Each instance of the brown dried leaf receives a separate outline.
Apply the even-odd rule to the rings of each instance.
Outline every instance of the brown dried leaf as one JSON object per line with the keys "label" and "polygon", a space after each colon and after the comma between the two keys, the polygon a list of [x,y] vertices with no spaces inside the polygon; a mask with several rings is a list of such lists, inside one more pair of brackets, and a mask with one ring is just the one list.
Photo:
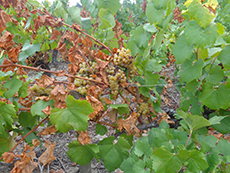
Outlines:
{"label": "brown dried leaf", "polygon": [[27,74],[23,68],[19,67],[18,66],[17,73],[16,71],[17,75],[26,75]]}
{"label": "brown dried leaf", "polygon": [[52,109],[50,105],[49,105],[44,109],[41,111],[43,112],[47,115],[50,115]]}
{"label": "brown dried leaf", "polygon": [[46,96],[39,96],[41,97],[37,97],[36,96],[35,101],[38,100],[42,100],[46,101],[46,102],[50,100],[50,97]]}
{"label": "brown dried leaf", "polygon": [[53,29],[52,30],[52,34],[50,38],[50,40],[58,40],[58,36],[61,34],[60,31]]}
{"label": "brown dried leaf", "polygon": [[37,10],[34,10],[30,11],[30,13],[35,14],[37,14]]}
{"label": "brown dried leaf", "polygon": [[105,103],[108,104],[113,104],[113,101],[107,98],[105,98]]}
{"label": "brown dried leaf", "polygon": [[227,142],[230,142],[230,135],[228,134],[223,138],[229,141]]}
{"label": "brown dried leaf", "polygon": [[55,75],[60,77],[65,76],[66,73],[65,70],[59,71],[58,69],[55,74]]}
{"label": "brown dried leaf", "polygon": [[29,107],[30,108],[32,106],[33,102],[33,96],[31,95],[26,96],[25,98],[19,97],[19,101],[18,102],[25,107]]}
{"label": "brown dried leaf", "polygon": [[57,130],[56,131],[55,125],[52,125],[44,129],[40,132],[39,131],[38,135],[43,135],[43,136],[51,134],[53,135]]}
{"label": "brown dried leaf", "polygon": [[19,61],[18,60],[20,50],[18,48],[12,47],[8,52],[8,56],[11,60],[11,61],[15,63]]}
{"label": "brown dried leaf", "polygon": [[63,43],[59,41],[57,49],[61,54],[65,57],[68,53],[66,46],[66,43]]}
{"label": "brown dried leaf", "polygon": [[54,103],[54,107],[57,108],[63,109],[66,108],[66,104],[65,101],[57,101]]}
{"label": "brown dried leaf", "polygon": [[175,124],[175,122],[170,120],[169,121],[170,117],[166,114],[168,113],[164,112],[157,122],[159,124],[164,121],[165,121],[169,124]]}
{"label": "brown dried leaf", "polygon": [[26,153],[23,152],[21,156],[21,160],[17,161],[14,165],[14,167],[12,171],[10,172],[13,173],[15,172],[20,173],[29,173],[33,172],[33,171],[37,166],[40,163],[33,162],[32,159],[35,158],[35,152],[33,151],[28,151],[30,152]]}
{"label": "brown dried leaf", "polygon": [[91,139],[89,135],[88,136],[89,132],[87,131],[83,131],[79,132],[79,135],[78,140],[82,145],[89,144],[91,143]]}
{"label": "brown dried leaf", "polygon": [[53,152],[56,144],[56,142],[52,144],[48,141],[46,141],[45,146],[47,148],[45,152],[40,156],[38,160],[43,163],[43,165],[49,164],[50,163],[57,158],[53,156]]}
{"label": "brown dried leaf", "polygon": [[113,123],[117,123],[118,117],[117,113],[117,109],[113,109],[106,115],[109,116],[111,120]]}
{"label": "brown dried leaf", "polygon": [[41,142],[37,139],[32,139],[32,143],[34,147],[38,146],[40,143]]}
{"label": "brown dried leaf", "polygon": [[77,65],[82,62],[84,62],[84,58],[78,53],[77,54],[77,50],[75,46],[74,46],[70,48],[69,51],[68,55],[69,59],[69,60],[72,64]]}
{"label": "brown dried leaf", "polygon": [[39,81],[37,85],[41,87],[46,88],[48,86],[53,84],[54,80],[54,79],[46,75],[43,75]]}
{"label": "brown dried leaf", "polygon": [[34,146],[30,147],[29,145],[25,145],[24,147],[24,151],[32,150],[31,151],[34,149]]}
{"label": "brown dried leaf", "polygon": [[100,111],[104,110],[104,106],[103,105],[99,100],[94,97],[90,95],[89,94],[86,98],[89,103],[90,103],[94,110],[94,112],[90,114],[89,113],[89,118],[92,118],[90,119],[94,118],[94,116],[98,114]]}
{"label": "brown dried leaf", "polygon": [[[3,27],[2,29],[4,29],[5,31],[6,25],[10,20],[10,16],[3,10],[1,10],[0,13],[0,22]],[[1,31],[0,29],[0,33],[2,33],[3,30]]]}
{"label": "brown dried leaf", "polygon": [[98,86],[94,85],[90,85],[88,89],[88,95],[91,95],[95,97],[96,98],[98,98],[99,94],[101,94],[103,90],[103,88],[101,88]]}
{"label": "brown dried leaf", "polygon": [[52,99],[53,98],[57,101],[64,101],[65,100],[67,96],[67,92],[64,85],[62,83],[61,85],[57,85],[50,93]]}
{"label": "brown dried leaf", "polygon": [[3,160],[5,163],[13,163],[14,157],[15,159],[15,154],[10,152],[6,152],[2,154]]}
{"label": "brown dried leaf", "polygon": [[14,66],[10,66],[11,62],[10,60],[6,59],[4,59],[2,65],[8,65],[8,67],[2,67],[2,71],[5,73],[9,71],[15,72],[14,71],[15,67]]}
{"label": "brown dried leaf", "polygon": [[135,133],[139,134],[140,132],[140,130],[136,127],[137,117],[132,115],[130,115],[127,119],[123,120],[124,119],[119,119],[118,122],[118,130],[122,131],[122,129],[125,129],[126,130],[128,135],[134,134]]}

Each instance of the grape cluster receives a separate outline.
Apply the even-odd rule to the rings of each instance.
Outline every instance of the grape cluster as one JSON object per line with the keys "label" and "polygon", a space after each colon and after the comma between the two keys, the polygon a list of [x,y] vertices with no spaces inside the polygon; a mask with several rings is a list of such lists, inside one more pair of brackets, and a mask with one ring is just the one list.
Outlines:
{"label": "grape cluster", "polygon": [[126,81],[126,77],[124,72],[120,69],[114,74],[116,75],[108,75],[109,82],[111,90],[111,92],[113,95],[117,95],[118,94],[119,84],[120,83],[125,83]]}
{"label": "grape cluster", "polygon": [[[96,68],[96,65],[98,65],[94,62],[91,61],[89,62],[90,68],[87,66],[86,62],[81,62],[83,63],[79,64],[79,68],[80,68],[77,75],[79,77],[87,77],[87,78],[92,79],[91,77],[89,78],[88,75],[89,77],[92,74],[91,71],[92,70],[94,72]],[[87,94],[87,90],[91,82],[88,80],[87,80],[76,78],[74,82],[75,86],[79,87],[77,88],[77,92],[78,92],[82,95],[83,95]],[[91,70],[90,69],[91,67]]]}
{"label": "grape cluster", "polygon": [[[90,75],[91,73],[90,69],[86,63],[87,62],[81,62],[83,63],[79,64],[79,68],[80,68],[78,72],[79,74],[86,77]],[[95,63],[97,62],[94,62],[90,61],[89,64],[91,68],[91,69],[94,73],[97,64]]]}
{"label": "grape cluster", "polygon": [[137,106],[138,110],[137,114],[138,116],[145,115],[148,113],[148,103],[141,103],[141,104]]}
{"label": "grape cluster", "polygon": [[30,90],[34,91],[36,94],[36,95],[43,96],[49,96],[51,91],[54,89],[50,88],[45,88],[41,87],[36,84],[34,84],[34,85],[30,87]]}
{"label": "grape cluster", "polygon": [[113,75],[115,71],[115,67],[111,65],[109,65],[109,66],[105,68],[105,69],[108,74]]}
{"label": "grape cluster", "polygon": [[130,53],[130,51],[128,48],[127,50],[123,48],[121,49],[122,50],[118,49],[117,54],[114,55],[114,60],[113,60],[115,65],[117,65],[127,68],[129,75],[130,78],[133,78],[135,75],[136,71],[136,67],[134,65],[134,59]]}

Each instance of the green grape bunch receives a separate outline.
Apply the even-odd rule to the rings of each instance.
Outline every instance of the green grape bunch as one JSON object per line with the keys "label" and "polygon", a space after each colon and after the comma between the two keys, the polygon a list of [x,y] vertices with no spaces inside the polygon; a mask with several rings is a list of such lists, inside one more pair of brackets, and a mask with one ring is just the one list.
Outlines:
{"label": "green grape bunch", "polygon": [[119,84],[121,83],[125,83],[127,79],[125,75],[124,71],[123,71],[120,69],[118,69],[117,72],[116,71],[114,75],[112,74],[108,75],[109,82],[111,90],[111,92],[113,95],[117,95],[118,94]]}
{"label": "green grape bunch", "polygon": [[133,78],[135,76],[136,72],[136,68],[134,64],[134,59],[130,53],[130,50],[128,49],[122,48],[121,50],[119,49],[117,50],[117,54],[114,55],[114,57],[113,61],[115,65],[127,68],[129,75],[127,75],[131,78]]}
{"label": "green grape bunch", "polygon": [[[87,62],[81,62],[83,63],[79,64],[79,70],[77,74],[78,77],[86,77],[90,79],[92,79],[92,77],[88,77],[92,74],[92,70],[94,73],[96,69],[96,62],[89,61],[91,62],[89,62],[90,68],[88,66],[86,63]],[[87,94],[87,90],[89,86],[92,83],[88,80],[87,80],[76,78],[74,82],[74,84],[77,88],[77,93],[78,91],[81,95],[85,95]],[[91,67],[91,71],[90,69]]]}
{"label": "green grape bunch", "polygon": [[142,116],[147,114],[148,112],[148,103],[142,102],[144,103],[142,103],[139,105],[137,105],[138,112],[137,113],[138,116]]}
{"label": "green grape bunch", "polygon": [[49,87],[45,88],[41,87],[36,84],[34,84],[34,85],[30,87],[30,90],[34,92],[37,96],[49,96],[51,91],[53,90],[53,89]]}

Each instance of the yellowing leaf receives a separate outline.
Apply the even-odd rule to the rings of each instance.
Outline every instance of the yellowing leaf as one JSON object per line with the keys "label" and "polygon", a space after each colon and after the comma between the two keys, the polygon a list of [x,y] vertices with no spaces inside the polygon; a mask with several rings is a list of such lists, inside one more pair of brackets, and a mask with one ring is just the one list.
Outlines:
{"label": "yellowing leaf", "polygon": [[210,7],[214,10],[218,7],[218,1],[216,0],[208,0],[205,4],[205,6]]}

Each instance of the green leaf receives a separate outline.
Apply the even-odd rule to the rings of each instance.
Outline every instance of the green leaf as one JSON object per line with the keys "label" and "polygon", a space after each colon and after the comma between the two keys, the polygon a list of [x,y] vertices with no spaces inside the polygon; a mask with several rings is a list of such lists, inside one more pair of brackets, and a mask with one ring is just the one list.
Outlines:
{"label": "green leaf", "polygon": [[159,147],[164,146],[168,148],[170,150],[172,150],[174,146],[173,146],[171,142],[170,144],[170,139],[171,141],[173,137],[171,133],[170,134],[169,126],[164,120],[160,125],[159,129],[154,129],[153,127],[150,131],[149,136],[149,144],[153,147]]}
{"label": "green leaf", "polygon": [[23,84],[22,82],[22,85],[19,90],[18,93],[19,97],[25,98],[28,94],[27,91],[28,91],[28,87],[29,83],[28,82],[24,82]]}
{"label": "green leaf", "polygon": [[19,61],[21,61],[24,65],[25,63],[25,59],[29,56],[35,55],[34,54],[37,50],[39,53],[40,49],[40,43],[32,44],[31,45],[29,40],[26,40],[26,41],[23,46],[22,50],[23,51],[19,53]]}
{"label": "green leaf", "polygon": [[220,66],[213,66],[215,67],[211,68],[210,73],[206,80],[206,82],[208,82],[212,84],[219,84],[222,79],[223,81],[224,75],[224,73]]}
{"label": "green leaf", "polygon": [[183,62],[187,59],[191,59],[190,58],[193,51],[193,45],[188,46],[186,40],[184,33],[183,35],[179,36],[175,44],[172,49],[172,53],[174,54],[176,61],[177,64],[181,64]]}
{"label": "green leaf", "polygon": [[18,91],[19,91],[19,89],[22,85],[22,81],[16,78],[12,78],[12,79],[4,83],[3,86],[4,89],[10,89],[4,93],[4,95],[6,98],[10,98],[13,97],[14,94]]}
{"label": "green leaf", "polygon": [[212,127],[219,132],[223,134],[226,134],[230,132],[230,117],[227,117],[223,119],[220,123],[220,124],[213,125],[210,127]]}
{"label": "green leaf", "polygon": [[226,157],[230,155],[230,146],[228,141],[222,138],[219,142],[218,140],[218,143],[216,147],[213,149],[220,154],[224,155],[224,157]]}
{"label": "green leaf", "polygon": [[144,30],[142,25],[138,27],[137,27],[134,32],[132,36],[133,40],[139,48],[144,47],[145,49],[148,45],[148,43],[151,37],[151,34],[147,32]]}
{"label": "green leaf", "polygon": [[183,65],[184,69],[185,70],[183,70],[178,73],[181,77],[181,79],[185,81],[186,82],[190,82],[195,79],[198,79],[200,77],[204,63],[202,59],[200,59],[193,64],[191,64],[191,61],[185,61]]}
{"label": "green leaf", "polygon": [[197,81],[198,80],[194,80],[188,83],[186,83],[186,89],[192,93],[193,94],[197,91],[197,87],[198,89],[202,83]]}
{"label": "green leaf", "polygon": [[105,9],[101,9],[99,13],[99,16],[102,22],[102,23],[101,27],[104,28],[113,28],[115,26],[115,22],[114,17],[109,11]]}
{"label": "green leaf", "polygon": [[152,49],[156,49],[155,50],[159,48],[162,43],[163,37],[164,39],[164,35],[163,31],[160,31],[160,33],[159,31],[157,35],[154,39],[153,45]]}
{"label": "green leaf", "polygon": [[100,124],[96,124],[95,134],[96,132],[96,134],[105,135],[105,133],[109,132],[108,131],[106,127]]}
{"label": "green leaf", "polygon": [[22,112],[24,111],[20,112],[19,117],[19,122],[22,127],[24,127],[28,126],[32,127],[36,124],[37,120],[37,116],[32,116],[31,113],[27,112]]}
{"label": "green leaf", "polygon": [[45,118],[47,115],[43,112],[41,111],[44,109],[49,105],[52,106],[53,104],[53,100],[48,100],[50,101],[46,102],[43,100],[38,100],[36,103],[31,106],[31,112],[32,116],[37,116],[37,115],[41,117],[41,118]]}
{"label": "green leaf", "polygon": [[8,152],[10,150],[9,146],[9,142],[7,138],[4,138],[0,137],[0,157],[4,152]]}
{"label": "green leaf", "polygon": [[68,20],[68,14],[66,9],[64,9],[62,2],[58,1],[57,4],[57,5],[55,9],[55,13],[54,11],[55,16],[64,18],[65,22],[69,21]]}
{"label": "green leaf", "polygon": [[209,168],[207,169],[206,169],[205,173],[211,172],[216,169],[221,162],[220,155],[219,157],[218,152],[216,152],[212,151],[211,153],[206,156],[207,163],[209,164]]}
{"label": "green leaf", "polygon": [[188,46],[194,44],[199,47],[202,48],[203,48],[207,45],[211,44],[211,43],[215,42],[217,35],[217,26],[215,24],[211,24],[205,29],[204,29],[197,24],[197,22],[192,20],[189,23],[186,27],[184,31]]}
{"label": "green leaf", "polygon": [[[13,75],[14,73],[12,71],[8,71],[5,73],[1,71],[0,72],[0,81],[4,80],[3,79]],[[2,50],[2,52],[3,52],[3,51]]]}
{"label": "green leaf", "polygon": [[145,68],[147,70],[145,71],[153,72],[151,71],[160,72],[162,69],[162,65],[161,65],[154,59],[149,59],[147,64]]}
{"label": "green leaf", "polygon": [[228,88],[224,85],[222,85],[216,89],[212,87],[214,86],[213,85],[209,83],[205,83],[202,87],[202,92],[198,99],[205,105],[209,107],[211,109],[218,109],[222,108],[223,109],[227,109],[230,105],[230,89]]}
{"label": "green leaf", "polygon": [[154,24],[160,24],[166,14],[166,10],[164,9],[156,9],[156,8],[153,2],[151,1],[147,3],[146,11],[146,15],[151,25]]}
{"label": "green leaf", "polygon": [[195,173],[199,173],[207,168],[208,168],[208,163],[204,160],[205,156],[205,154],[200,151],[194,150],[189,151],[183,150],[181,150],[178,156],[179,157],[187,162],[186,166],[188,170]]}
{"label": "green leaf", "polygon": [[127,104],[110,104],[110,107],[116,109],[117,109],[118,113],[120,114],[124,114],[129,113],[130,109],[129,111],[129,105]]}
{"label": "green leaf", "polygon": [[173,12],[170,12],[172,13],[168,15],[164,18],[159,26],[160,27],[164,30],[167,29],[168,26],[171,21],[172,21],[173,17]]}
{"label": "green leaf", "polygon": [[52,109],[50,116],[51,123],[54,124],[55,124],[56,129],[62,132],[67,132],[71,129],[73,129],[76,131],[85,131],[87,127],[89,118],[88,115],[94,111],[91,105],[85,100],[79,101],[81,100],[75,100],[72,95],[68,95],[68,98],[64,101],[66,101],[67,109],[62,109],[56,108]]}
{"label": "green leaf", "polygon": [[[26,142],[30,144],[32,144],[32,140],[35,139],[40,140],[38,136],[37,137],[35,132],[33,132],[29,134],[25,139]],[[29,133],[32,129],[32,128],[28,126],[22,129],[23,135],[24,136]]]}
{"label": "green leaf", "polygon": [[69,9],[69,13],[71,16],[72,21],[77,23],[77,24],[81,25],[81,19],[80,12],[81,12],[80,8],[74,6],[70,7],[69,7],[68,11]]}
{"label": "green leaf", "polygon": [[69,155],[70,160],[77,163],[77,164],[84,165],[88,164],[93,158],[99,159],[98,158],[97,154],[99,151],[99,147],[95,144],[93,144],[81,145],[79,141],[74,141],[68,145],[69,149],[67,152],[68,157]]}
{"label": "green leaf", "polygon": [[38,1],[34,0],[28,0],[28,2],[29,2],[35,6],[37,8],[41,5]]}
{"label": "green leaf", "polygon": [[210,57],[216,54],[217,53],[218,54],[221,50],[222,52],[222,48],[218,47],[214,47],[212,48],[208,48],[208,56],[210,56]]}
{"label": "green leaf", "polygon": [[140,156],[145,155],[149,157],[150,157],[152,152],[152,149],[149,144],[148,137],[143,137],[138,140],[136,142],[134,146],[134,152],[137,156],[142,157]]}
{"label": "green leaf", "polygon": [[192,129],[193,131],[199,129],[203,127],[210,126],[210,122],[208,120],[201,116],[197,115],[193,115],[186,113],[182,111],[177,111],[178,114],[181,115],[188,125],[189,125],[191,131]]}
{"label": "green leaf", "polygon": [[169,1],[167,0],[152,0],[152,1],[157,9],[163,8],[161,9],[166,9]]}
{"label": "green leaf", "polygon": [[4,131],[4,126],[11,126],[13,122],[13,118],[16,118],[17,117],[16,114],[14,107],[15,106],[11,104],[7,104],[4,103],[0,104],[0,111],[1,109],[0,114],[0,134],[3,134],[5,130]]}
{"label": "green leaf", "polygon": [[81,3],[83,7],[87,7],[91,5],[90,4],[92,3],[92,0],[80,0]]}
{"label": "green leaf", "polygon": [[222,25],[224,24],[218,23],[217,24],[217,32],[221,35],[223,35],[226,29],[224,28],[226,27]]}
{"label": "green leaf", "polygon": [[155,169],[156,173],[171,172],[177,172],[181,169],[182,165],[182,164],[179,159],[179,158],[169,151],[167,147],[163,146],[153,151],[153,153],[151,157],[153,160],[153,168]]}
{"label": "green leaf", "polygon": [[191,19],[194,19],[201,27],[206,28],[212,21],[215,16],[213,13],[210,13],[209,9],[201,4],[198,0],[194,0],[189,6],[188,9],[188,13]]}
{"label": "green leaf", "polygon": [[145,23],[143,27],[144,29],[145,30],[152,33],[156,32],[157,30],[154,24],[150,25],[150,23],[146,23],[146,25]]}
{"label": "green leaf", "polygon": [[83,18],[81,19],[82,21],[82,27],[83,29],[88,31],[92,28],[92,24],[91,23],[90,18]]}
{"label": "green leaf", "polygon": [[102,8],[107,9],[113,14],[111,15],[116,15],[114,14],[118,11],[117,10],[121,8],[121,6],[119,0],[98,0],[99,5],[98,8],[100,9]]}
{"label": "green leaf", "polygon": [[197,137],[198,141],[201,146],[201,151],[202,149],[203,153],[206,153],[211,151],[214,146],[215,148],[217,141],[218,143],[218,139],[214,136],[210,135],[205,136],[203,135],[197,135]]}
{"label": "green leaf", "polygon": [[119,167],[123,160],[127,158],[129,156],[129,152],[130,146],[128,142],[123,138],[122,137],[117,140],[119,141],[115,144],[113,144],[115,137],[111,136],[112,137],[106,138],[98,143],[99,147],[99,154],[102,159],[105,166],[108,171],[113,171],[117,168]]}
{"label": "green leaf", "polygon": [[160,76],[159,74],[151,72],[152,71],[146,71],[144,75],[146,80],[145,81],[145,85],[150,85],[150,87],[152,87],[158,83],[158,80]]}
{"label": "green leaf", "polygon": [[181,161],[182,162],[183,162],[189,157],[190,151],[186,150],[187,149],[182,148],[179,153],[178,156],[178,157]]}
{"label": "green leaf", "polygon": [[230,51],[230,45],[229,45],[225,47],[220,53],[218,57],[218,61],[219,59],[222,63],[225,69],[226,68],[228,71],[230,68],[230,61],[229,57]]}
{"label": "green leaf", "polygon": [[131,51],[132,56],[134,56],[138,53],[139,49],[136,43],[135,43],[133,38],[131,36],[130,40],[129,40],[127,45],[128,47]]}
{"label": "green leaf", "polygon": [[209,118],[209,123],[210,121],[211,125],[220,124],[220,120],[221,121],[228,116],[215,116],[213,117],[210,119]]}
{"label": "green leaf", "polygon": [[123,172],[126,173],[150,173],[150,171],[145,169],[145,162],[141,160],[136,161],[131,157],[128,158],[122,162],[121,167],[120,165],[121,170],[125,171]]}

